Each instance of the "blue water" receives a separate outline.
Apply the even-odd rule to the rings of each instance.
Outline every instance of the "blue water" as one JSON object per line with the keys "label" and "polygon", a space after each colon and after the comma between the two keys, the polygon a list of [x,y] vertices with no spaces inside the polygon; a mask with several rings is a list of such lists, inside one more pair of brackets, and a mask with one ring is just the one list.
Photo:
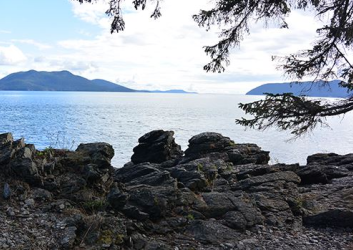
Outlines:
{"label": "blue water", "polygon": [[233,139],[237,143],[256,143],[264,149],[271,151],[272,162],[299,163],[304,164],[308,155],[319,152],[334,152],[342,154],[353,152],[353,130],[351,126],[353,119],[353,115],[348,114],[343,118],[335,117],[328,120],[331,128],[318,128],[312,134],[294,141],[286,141],[291,138],[289,133],[272,129],[264,131],[246,130],[242,127],[235,124],[234,119],[243,116],[242,111],[237,108],[239,102],[249,102],[261,98],[257,96],[231,95],[199,95],[177,94],[123,93],[71,92],[24,92],[0,91],[0,133],[7,132],[12,132],[15,138],[24,137],[27,143],[34,143],[39,150],[49,146],[60,148],[75,149],[79,143],[103,141],[112,144],[115,150],[115,156],[112,163],[116,167],[121,167],[130,160],[133,148],[137,145],[138,138],[149,131],[157,129],[171,130],[175,131],[176,142],[186,149],[190,138],[199,133],[209,131],[218,132]]}

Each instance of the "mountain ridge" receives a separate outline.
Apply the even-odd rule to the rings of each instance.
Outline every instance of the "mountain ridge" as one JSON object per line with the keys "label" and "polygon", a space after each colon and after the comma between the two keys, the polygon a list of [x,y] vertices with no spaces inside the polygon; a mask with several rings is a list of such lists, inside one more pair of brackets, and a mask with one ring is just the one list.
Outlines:
{"label": "mountain ridge", "polygon": [[12,73],[0,79],[0,91],[67,91],[110,92],[127,92],[150,93],[190,93],[183,90],[152,91],[144,90],[136,90],[102,79],[96,79],[90,80],[81,76],[74,74],[67,70],[59,71],[42,71],[31,70],[27,71],[24,71]]}

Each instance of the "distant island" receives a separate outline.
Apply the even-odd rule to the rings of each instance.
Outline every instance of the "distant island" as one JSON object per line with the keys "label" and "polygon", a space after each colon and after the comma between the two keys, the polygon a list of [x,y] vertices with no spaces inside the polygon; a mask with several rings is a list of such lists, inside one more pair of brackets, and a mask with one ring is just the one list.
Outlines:
{"label": "distant island", "polygon": [[278,94],[288,93],[292,93],[297,96],[303,95],[311,97],[328,97],[345,98],[353,93],[352,92],[348,92],[346,88],[340,86],[340,80],[334,80],[328,82],[327,86],[320,86],[320,81],[318,84],[314,84],[311,82],[301,82],[300,84],[286,83],[272,83],[264,84],[253,89],[246,93],[246,95],[264,95],[265,93]]}
{"label": "distant island", "polygon": [[196,92],[189,92],[182,90],[169,90],[165,91],[157,90],[150,91],[146,90],[137,90],[129,88],[101,79],[90,80],[80,76],[75,75],[68,71],[58,71],[52,72],[29,70],[30,71],[13,73],[1,79],[0,80],[0,91],[75,91],[120,92],[130,92],[153,93],[181,93],[196,94]]}

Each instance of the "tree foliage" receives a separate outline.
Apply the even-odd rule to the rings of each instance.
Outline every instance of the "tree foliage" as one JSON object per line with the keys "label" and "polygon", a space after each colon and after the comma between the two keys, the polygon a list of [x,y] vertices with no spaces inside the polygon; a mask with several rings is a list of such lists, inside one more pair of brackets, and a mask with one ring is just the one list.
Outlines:
{"label": "tree foliage", "polygon": [[[322,21],[322,27],[317,30],[318,37],[312,48],[295,53],[282,58],[273,57],[280,62],[278,68],[283,71],[284,75],[299,82],[304,77],[312,77],[313,83],[334,78],[342,79],[341,86],[353,91],[353,67],[349,57],[353,47],[353,0],[215,0],[213,8],[201,11],[192,17],[199,26],[208,30],[214,25],[221,28],[218,42],[210,46],[205,46],[205,53],[210,56],[211,61],[203,67],[208,72],[223,72],[230,62],[229,57],[231,49],[239,45],[245,36],[250,34],[251,26],[254,22],[262,22],[266,24],[275,20],[279,28],[289,28],[286,18],[292,11],[297,9],[314,11],[318,19]],[[326,103],[319,100],[309,99],[303,96],[297,97],[290,94],[276,95],[268,94],[264,100],[238,105],[245,113],[254,116],[249,119],[243,118],[237,119],[236,123],[249,127],[260,129],[265,129],[273,125],[284,130],[290,130],[296,137],[312,129],[317,125],[325,123],[325,117],[343,114],[353,109],[353,96],[334,103]],[[110,0],[110,7],[106,14],[113,17],[111,32],[124,30],[125,26],[120,5],[123,0]],[[145,8],[148,0],[133,0],[135,8]],[[158,18],[161,14],[158,0],[150,2],[156,2],[156,7],[151,17]],[[76,0],[82,2],[90,2],[93,0]]]}
{"label": "tree foliage", "polygon": [[[106,12],[107,15],[112,18],[111,29],[111,33],[123,31],[125,28],[125,22],[123,16],[122,2],[125,2],[122,0],[109,0],[109,8]],[[155,6],[154,10],[151,15],[151,18],[158,19],[161,15],[160,0],[150,0],[150,2],[155,2]],[[135,9],[139,9],[140,7],[143,11],[146,7],[146,3],[147,5],[148,0],[133,0],[132,3],[133,4]],[[81,4],[85,2],[89,3],[93,3],[97,1],[98,0],[75,0],[80,2]]]}

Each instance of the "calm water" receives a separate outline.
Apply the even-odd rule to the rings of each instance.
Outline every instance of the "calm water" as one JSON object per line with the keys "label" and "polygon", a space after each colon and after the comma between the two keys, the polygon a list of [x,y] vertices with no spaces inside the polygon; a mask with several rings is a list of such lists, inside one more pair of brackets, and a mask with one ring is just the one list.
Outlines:
{"label": "calm water", "polygon": [[352,127],[353,115],[348,114],[343,118],[329,118],[330,128],[318,128],[309,136],[288,142],[291,137],[288,133],[280,132],[274,129],[265,131],[246,130],[242,127],[235,124],[234,119],[243,115],[242,111],[237,108],[239,102],[251,102],[260,97],[237,95],[195,95],[173,94],[118,93],[56,92],[0,92],[0,133],[7,132],[12,132],[16,138],[24,137],[27,143],[34,143],[39,150],[49,146],[64,148],[75,149],[80,142],[92,142],[103,141],[112,144],[115,150],[113,165],[118,168],[130,160],[133,147],[137,145],[138,138],[149,131],[157,129],[171,130],[175,131],[176,142],[186,149],[189,138],[199,133],[209,131],[218,132],[233,139],[237,143],[256,143],[264,149],[271,151],[272,162],[297,163],[304,164],[308,155],[319,152],[334,152],[342,154],[353,152],[353,131]]}

